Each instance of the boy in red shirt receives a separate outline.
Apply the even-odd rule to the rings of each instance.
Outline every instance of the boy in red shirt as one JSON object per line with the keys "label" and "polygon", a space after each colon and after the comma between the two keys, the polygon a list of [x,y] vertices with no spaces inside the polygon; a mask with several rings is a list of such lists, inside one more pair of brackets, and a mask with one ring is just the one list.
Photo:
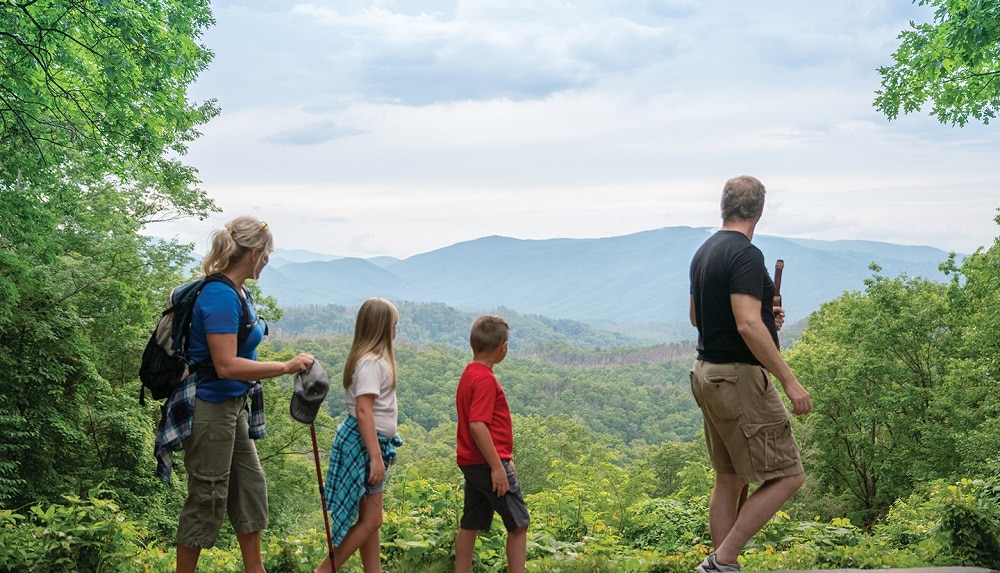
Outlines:
{"label": "boy in red shirt", "polygon": [[506,548],[509,573],[525,572],[527,530],[530,520],[512,459],[513,435],[510,412],[503,390],[491,368],[505,358],[508,348],[509,326],[503,318],[493,315],[482,315],[471,326],[470,341],[474,356],[461,377],[456,394],[456,405],[458,418],[457,441],[457,462],[465,478],[463,514],[455,542],[455,573],[470,573],[476,539],[480,530],[489,530],[495,513],[500,515],[508,534]]}

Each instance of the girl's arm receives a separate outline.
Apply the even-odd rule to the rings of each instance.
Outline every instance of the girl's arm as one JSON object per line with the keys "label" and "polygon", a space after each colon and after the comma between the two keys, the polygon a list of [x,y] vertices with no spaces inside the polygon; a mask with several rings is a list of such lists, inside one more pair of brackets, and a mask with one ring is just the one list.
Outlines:
{"label": "girl's arm", "polygon": [[369,485],[376,485],[385,479],[385,465],[383,461],[376,431],[373,412],[373,407],[376,395],[372,394],[364,394],[356,397],[356,411],[359,430],[366,449],[370,458]]}

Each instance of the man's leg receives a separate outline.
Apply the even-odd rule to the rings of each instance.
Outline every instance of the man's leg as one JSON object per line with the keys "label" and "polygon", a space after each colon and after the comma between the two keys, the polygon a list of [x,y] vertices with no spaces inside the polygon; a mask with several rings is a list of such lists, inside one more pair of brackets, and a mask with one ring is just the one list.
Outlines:
{"label": "man's leg", "polygon": [[526,566],[526,535],[528,527],[526,526],[509,532],[506,544],[506,553],[508,565],[507,573],[524,573]]}
{"label": "man's leg", "polygon": [[[732,524],[722,543],[716,543],[715,548],[716,557],[720,563],[736,563],[738,556],[750,538],[759,531],[792,496],[800,488],[804,481],[804,473],[777,478],[766,481],[749,497]],[[734,515],[740,487],[733,490],[735,493],[729,505]],[[712,532],[714,544],[715,530],[713,526]],[[716,495],[713,491],[713,504]]]}
{"label": "man's leg", "polygon": [[472,564],[474,548],[478,533],[478,530],[462,529],[461,527],[456,534],[455,545],[455,573],[470,573]]}
{"label": "man's leg", "polygon": [[721,474],[717,473],[713,490],[711,495],[709,507],[709,519],[710,531],[714,547],[719,548],[730,533],[737,518],[739,496],[744,484],[741,478],[735,474]]}

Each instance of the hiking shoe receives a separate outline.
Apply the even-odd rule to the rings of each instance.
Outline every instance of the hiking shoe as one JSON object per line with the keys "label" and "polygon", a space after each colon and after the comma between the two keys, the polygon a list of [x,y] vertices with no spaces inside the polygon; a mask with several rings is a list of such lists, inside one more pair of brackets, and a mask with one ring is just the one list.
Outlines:
{"label": "hiking shoe", "polygon": [[715,553],[711,553],[706,558],[696,569],[697,573],[721,573],[740,572],[742,567],[737,563],[733,564],[723,564],[717,561]]}

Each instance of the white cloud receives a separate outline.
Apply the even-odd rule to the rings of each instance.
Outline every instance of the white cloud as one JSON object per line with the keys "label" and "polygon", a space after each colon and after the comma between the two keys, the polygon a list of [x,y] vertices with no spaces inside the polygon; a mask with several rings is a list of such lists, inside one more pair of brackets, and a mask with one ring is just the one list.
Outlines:
{"label": "white cloud", "polygon": [[968,251],[993,241],[995,208],[1000,206],[1000,138],[992,127],[949,128],[921,114],[889,122],[872,108],[879,66],[887,63],[907,20],[926,18],[927,8],[888,0],[813,3],[659,0],[646,1],[459,0],[296,2],[285,0],[213,2],[218,22],[204,40],[218,56],[192,93],[197,98],[217,97],[224,113],[203,128],[188,157],[225,213],[204,223],[186,222],[163,230],[200,240],[227,218],[251,211],[270,221],[282,246],[346,255],[407,255],[494,233],[526,238],[608,236],[673,225],[713,226],[718,223],[718,194],[725,179],[744,172],[759,176],[769,188],[769,207],[760,232],[827,239],[871,239]]}

